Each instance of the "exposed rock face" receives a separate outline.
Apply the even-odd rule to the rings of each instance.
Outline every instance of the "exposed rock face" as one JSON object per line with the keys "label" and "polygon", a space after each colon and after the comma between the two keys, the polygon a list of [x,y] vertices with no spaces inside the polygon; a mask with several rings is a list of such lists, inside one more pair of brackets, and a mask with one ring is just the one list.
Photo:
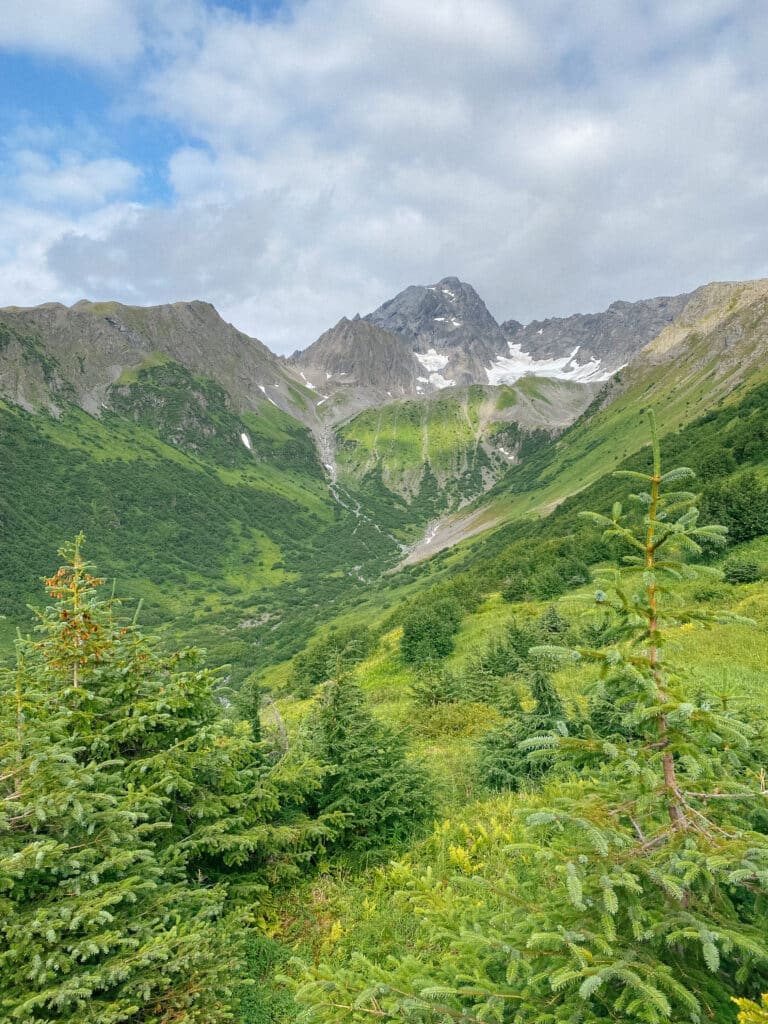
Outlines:
{"label": "exposed rock face", "polygon": [[[296,355],[295,362],[315,385],[330,390],[353,383],[368,390],[367,399],[358,396],[357,406],[408,394],[417,398],[445,388],[475,384],[512,384],[523,376],[539,376],[593,385],[608,380],[617,369],[631,361],[645,345],[678,318],[690,298],[689,294],[633,302],[616,301],[604,312],[536,321],[524,326],[513,319],[498,325],[473,287],[454,277],[447,277],[431,286],[410,286],[363,319],[343,320],[304,352]],[[373,334],[365,325],[378,329]]]}
{"label": "exposed rock face", "polygon": [[394,398],[414,393],[421,368],[408,343],[400,336],[378,327],[366,320],[344,318],[303,352],[292,360],[316,387],[349,386],[389,390]]}
{"label": "exposed rock face", "polygon": [[[432,286],[410,286],[366,317],[370,322],[407,340],[412,350],[422,357],[422,365],[431,373],[439,373],[443,379],[461,385],[484,381],[484,369],[506,351],[507,338],[473,287],[454,277],[446,277]],[[436,379],[432,387],[448,386]]]}
{"label": "exposed rock face", "polygon": [[573,359],[578,365],[599,364],[599,372],[608,375],[627,363],[650,341],[675,320],[683,311],[691,296],[683,293],[679,296],[654,298],[635,302],[618,301],[613,303],[603,312],[591,314],[577,314],[567,317],[534,321],[524,326],[513,320],[502,323],[501,327],[510,343],[537,361],[556,360],[576,353]]}

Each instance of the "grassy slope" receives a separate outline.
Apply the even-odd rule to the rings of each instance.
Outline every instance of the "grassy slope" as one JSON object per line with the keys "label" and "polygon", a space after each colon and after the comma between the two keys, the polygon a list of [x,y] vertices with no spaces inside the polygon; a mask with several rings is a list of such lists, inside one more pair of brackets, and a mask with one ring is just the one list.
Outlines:
{"label": "grassy slope", "polygon": [[[406,860],[439,877],[455,872],[457,864],[451,860],[451,843],[461,848],[465,821],[468,834],[477,835],[478,828],[501,830],[525,794],[491,793],[479,781],[475,769],[477,741],[500,720],[497,712],[483,704],[466,704],[422,711],[415,706],[408,692],[418,673],[402,663],[398,651],[399,629],[382,637],[375,652],[356,671],[378,717],[408,732],[413,752],[429,765],[442,800],[434,837],[411,845]],[[298,889],[280,906],[274,906],[273,932],[308,960],[345,958],[353,951],[379,961],[389,949],[402,951],[415,922],[408,908],[391,903],[390,886],[397,887],[387,870],[327,870]],[[740,586],[717,584],[702,606],[712,611],[725,609],[754,619],[754,625],[732,623],[708,630],[695,626],[679,627],[668,647],[669,661],[686,666],[691,696],[702,689],[741,705],[764,706],[768,698],[768,581]],[[478,611],[463,621],[455,653],[445,663],[459,673],[473,652],[491,643],[509,622],[535,619],[545,611],[546,602],[508,604],[492,593]],[[556,684],[572,710],[583,707],[595,678],[588,666],[568,665],[555,675]],[[588,614],[593,587],[584,587],[555,602],[559,612],[576,625]],[[759,562],[768,578],[768,538],[761,538],[731,551]],[[312,702],[286,699],[280,705],[290,729],[295,729]],[[287,1000],[274,1017],[275,1024],[295,1020],[296,1008]],[[697,584],[688,585],[688,599],[699,592]]]}
{"label": "grassy slope", "polygon": [[515,387],[491,388],[478,385],[459,390],[443,392],[428,400],[394,402],[380,408],[366,410],[337,431],[340,482],[380,519],[386,519],[393,503],[400,514],[392,519],[392,525],[404,539],[413,540],[427,521],[482,494],[494,481],[505,478],[515,457],[525,458],[536,444],[542,444],[542,426],[558,405],[553,404],[553,386],[558,391],[557,402],[584,401],[579,388],[545,382],[520,381]]}
{"label": "grassy slope", "polygon": [[[207,646],[212,661],[235,663],[235,677],[298,649],[330,603],[347,591],[361,589],[360,577],[389,565],[399,549],[393,541],[332,501],[310,434],[267,401],[256,412],[234,417],[210,381],[193,381],[200,402],[190,402],[191,386],[185,379],[159,391],[152,375],[169,371],[165,365],[142,371],[149,374],[134,402],[124,401],[123,415],[107,414],[99,420],[73,408],[57,420],[0,404],[0,524],[4,555],[0,586],[0,611],[10,617],[0,628],[5,648],[17,622],[30,622],[25,603],[40,600],[39,579],[58,564],[56,547],[82,529],[88,539],[87,553],[105,575],[118,578],[120,593],[145,600],[144,622],[149,625],[172,621],[175,635]],[[244,427],[254,448],[249,452],[238,437]]]}
{"label": "grassy slope", "polygon": [[[614,500],[632,489],[629,483],[612,478],[617,431],[622,431],[628,443],[619,449],[620,466],[639,468],[647,462],[647,451],[630,452],[645,445],[647,428],[636,389],[627,391],[625,400],[573,429],[582,459],[570,465],[564,457],[568,437],[540,458],[537,474],[555,466],[552,485],[562,498],[572,486],[575,493],[545,519],[515,518],[503,528],[390,578],[368,594],[353,614],[374,625],[402,601],[416,595],[428,601],[430,586],[469,569],[482,582],[484,570],[490,577],[509,546],[524,537],[559,537],[579,532],[577,512],[585,507],[607,512]],[[470,704],[419,711],[409,693],[418,673],[401,661],[398,649],[398,629],[381,637],[377,649],[356,671],[378,716],[408,732],[414,750],[429,763],[442,797],[441,813],[454,823],[437,828],[437,839],[416,843],[407,854],[409,860],[436,874],[449,874],[456,866],[449,863],[451,842],[460,843],[464,821],[475,834],[479,823],[501,828],[523,796],[487,793],[478,780],[475,767],[477,741],[499,718],[486,704]],[[760,564],[765,581],[738,587],[722,583],[688,584],[682,597],[710,611],[727,610],[752,618],[755,624],[732,623],[707,630],[694,625],[677,628],[667,648],[670,663],[685,667],[686,685],[692,695],[701,690],[736,703],[763,706],[768,698],[768,536],[732,548],[721,558],[741,556]],[[278,931],[310,957],[346,957],[352,949],[376,960],[382,955],[382,927],[394,947],[408,942],[412,920],[406,909],[391,908],[387,873],[330,871],[299,892],[278,915]],[[768,450],[764,437],[768,424],[768,384],[759,368],[745,386],[721,404],[668,392],[672,407],[660,410],[666,466],[693,465],[702,484],[749,469],[768,480]],[[506,603],[491,592],[479,610],[463,620],[455,651],[445,664],[459,674],[473,652],[490,644],[511,620],[535,619],[545,610],[546,602]],[[583,707],[594,681],[593,669],[569,664],[556,674],[557,686],[571,707]],[[575,624],[589,611],[594,583],[571,592],[557,602],[558,611]],[[294,729],[310,703],[287,698],[281,703],[289,725]],[[681,430],[680,409],[710,411]],[[665,380],[654,379],[656,399],[667,390]],[[280,676],[267,674],[267,682],[283,682],[287,671],[280,669]],[[537,498],[537,480],[526,481],[533,499]],[[283,1019],[291,1021],[294,1012],[288,1005]]]}

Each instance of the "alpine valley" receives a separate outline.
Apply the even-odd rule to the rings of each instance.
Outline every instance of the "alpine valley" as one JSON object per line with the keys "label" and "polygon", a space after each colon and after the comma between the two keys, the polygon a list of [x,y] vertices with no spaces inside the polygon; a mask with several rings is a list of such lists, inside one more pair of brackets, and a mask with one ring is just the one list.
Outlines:
{"label": "alpine valley", "polygon": [[143,598],[143,620],[155,628],[173,620],[175,634],[196,638],[216,663],[230,662],[235,680],[297,654],[315,630],[346,607],[357,607],[409,577],[391,571],[500,524],[546,513],[640,449],[647,439],[642,410],[654,406],[664,433],[678,430],[714,409],[737,404],[766,378],[768,281],[708,284],[687,295],[614,303],[602,313],[549,319],[524,326],[512,319],[498,324],[472,286],[449,276],[431,286],[411,286],[364,317],[345,318],[287,360],[223,321],[211,305],[198,301],[142,308],[105,301],[0,310],[0,520],[4,554],[0,594],[6,639],[21,622],[62,541],[84,531],[92,558],[126,595]]}
{"label": "alpine valley", "polygon": [[496,321],[471,285],[449,276],[431,285],[409,287],[371,313],[345,318],[287,359],[236,329],[203,300],[148,307],[85,301],[0,310],[0,771],[0,1021],[19,1024],[362,1024],[610,1024],[763,1024],[768,1018],[768,354],[768,280],[705,284],[689,294],[613,303],[606,311],[532,322]]}

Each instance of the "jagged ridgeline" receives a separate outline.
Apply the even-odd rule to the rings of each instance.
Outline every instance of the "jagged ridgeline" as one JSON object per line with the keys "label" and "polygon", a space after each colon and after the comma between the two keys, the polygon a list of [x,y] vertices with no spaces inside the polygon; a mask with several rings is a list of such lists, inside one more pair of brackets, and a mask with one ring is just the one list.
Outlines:
{"label": "jagged ridgeline", "polygon": [[472,286],[448,277],[431,286],[412,286],[366,317],[343,320],[303,352],[286,361],[226,322],[204,301],[138,309],[111,302],[0,311],[0,520],[4,549],[0,602],[7,642],[64,540],[84,530],[90,557],[130,595],[144,598],[144,622],[152,627],[172,622],[175,635],[196,639],[217,663],[231,663],[234,682],[260,667],[293,656],[334,612],[381,601],[373,584],[404,559],[414,559],[487,527],[546,511],[643,445],[643,428],[637,414],[647,403],[656,405],[662,430],[675,429],[757,382],[764,371],[766,282],[710,285],[688,296],[615,304],[603,313],[521,324],[496,322]]}

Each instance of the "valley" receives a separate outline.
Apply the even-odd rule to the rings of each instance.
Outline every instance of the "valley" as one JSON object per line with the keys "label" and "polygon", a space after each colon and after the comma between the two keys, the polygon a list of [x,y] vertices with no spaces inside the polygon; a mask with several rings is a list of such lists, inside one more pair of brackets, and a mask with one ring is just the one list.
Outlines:
{"label": "valley", "polygon": [[[470,286],[450,276],[430,286],[412,286],[364,318],[345,319],[287,360],[235,329],[202,301],[146,308],[87,302],[0,311],[0,614],[7,749],[30,722],[30,791],[44,750],[60,765],[86,763],[71,737],[107,758],[103,783],[67,774],[70,788],[103,785],[114,805],[136,786],[147,822],[166,814],[183,853],[164,883],[183,888],[199,951],[202,991],[217,991],[242,1024],[349,1024],[370,1017],[412,1024],[507,1020],[507,1004],[521,1001],[531,1022],[544,1005],[552,1020],[736,1021],[731,993],[757,998],[766,987],[763,896],[756,893],[766,863],[764,710],[768,686],[768,281],[709,284],[683,296],[611,305],[605,313],[499,325]],[[82,533],[86,560],[106,579],[101,600],[78,547],[56,551]],[[56,826],[76,848],[83,839],[76,814]],[[164,840],[151,839],[159,863],[169,862]],[[680,780],[670,789],[668,752]]]}

